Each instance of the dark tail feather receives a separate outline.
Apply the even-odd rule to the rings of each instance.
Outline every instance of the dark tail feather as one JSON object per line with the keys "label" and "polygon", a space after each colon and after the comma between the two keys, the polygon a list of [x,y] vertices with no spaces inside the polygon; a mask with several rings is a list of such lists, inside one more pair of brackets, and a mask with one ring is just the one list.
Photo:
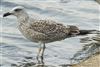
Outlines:
{"label": "dark tail feather", "polygon": [[100,34],[100,31],[96,30],[80,30],[80,33],[77,35],[81,35],[92,34]]}

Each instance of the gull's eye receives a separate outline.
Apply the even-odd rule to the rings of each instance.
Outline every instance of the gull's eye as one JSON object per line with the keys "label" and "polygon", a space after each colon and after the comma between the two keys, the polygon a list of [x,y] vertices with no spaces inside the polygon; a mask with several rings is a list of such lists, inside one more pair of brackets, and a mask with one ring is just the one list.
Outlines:
{"label": "gull's eye", "polygon": [[16,10],[13,10],[17,12],[23,10],[21,9],[14,9]]}

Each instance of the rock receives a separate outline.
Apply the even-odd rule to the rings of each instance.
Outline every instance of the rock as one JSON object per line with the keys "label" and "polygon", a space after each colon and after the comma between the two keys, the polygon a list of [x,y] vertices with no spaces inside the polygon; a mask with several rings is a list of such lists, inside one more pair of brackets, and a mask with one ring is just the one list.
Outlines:
{"label": "rock", "polygon": [[100,67],[99,63],[100,65],[100,54],[97,55],[95,55],[85,61],[78,64],[72,65],[72,67]]}
{"label": "rock", "polygon": [[100,4],[100,0],[94,0],[97,2]]}
{"label": "rock", "polygon": [[[99,49],[100,49],[100,34],[97,34],[96,36],[90,38],[88,38],[87,37],[83,39],[84,40],[84,42],[82,42],[84,46],[83,46],[83,49],[77,52],[74,56],[73,59],[76,59],[81,62],[76,63],[76,64],[72,64],[72,66],[71,67],[100,67],[100,65],[98,65],[100,63],[100,50]],[[78,57],[81,56],[81,54],[84,54],[84,56],[83,57],[81,57],[82,59],[81,59],[82,61],[80,61],[80,59]],[[91,42],[88,42],[88,39],[91,39]],[[84,44],[84,42],[88,44]],[[86,41],[85,41],[86,40]]]}

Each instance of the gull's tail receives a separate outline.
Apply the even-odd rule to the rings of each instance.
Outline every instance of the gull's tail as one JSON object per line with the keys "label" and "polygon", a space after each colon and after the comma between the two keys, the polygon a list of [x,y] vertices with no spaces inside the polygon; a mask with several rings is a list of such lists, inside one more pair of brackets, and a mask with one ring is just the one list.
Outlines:
{"label": "gull's tail", "polygon": [[77,35],[81,35],[92,34],[100,34],[100,31],[96,30],[79,30],[80,33]]}
{"label": "gull's tail", "polygon": [[[69,35],[69,37],[78,36],[78,35],[86,35],[86,34],[100,34],[100,31],[97,30],[81,30],[77,27],[72,25],[69,25],[69,29],[70,30],[68,35]],[[68,30],[68,29],[67,29]],[[68,37],[68,36],[67,37]]]}

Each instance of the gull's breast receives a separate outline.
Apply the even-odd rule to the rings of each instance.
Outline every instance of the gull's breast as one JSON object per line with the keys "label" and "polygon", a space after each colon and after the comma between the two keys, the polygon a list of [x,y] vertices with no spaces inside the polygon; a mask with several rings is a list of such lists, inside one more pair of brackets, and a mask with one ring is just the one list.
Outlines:
{"label": "gull's breast", "polygon": [[45,34],[37,32],[30,28],[31,27],[27,25],[29,24],[24,24],[26,25],[22,25],[18,26],[19,31],[25,36],[23,37],[25,37],[29,40],[33,42],[40,42],[38,41],[46,42],[44,41],[48,40],[48,38]]}

